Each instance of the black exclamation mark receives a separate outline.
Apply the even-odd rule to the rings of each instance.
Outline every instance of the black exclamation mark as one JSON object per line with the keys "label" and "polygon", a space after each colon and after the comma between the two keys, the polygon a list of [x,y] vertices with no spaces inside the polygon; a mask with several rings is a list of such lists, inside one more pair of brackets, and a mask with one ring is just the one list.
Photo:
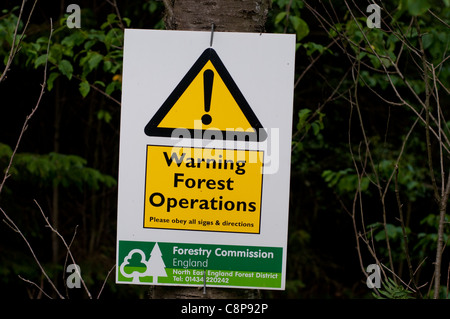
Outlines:
{"label": "black exclamation mark", "polygon": [[[210,111],[211,103],[212,91],[214,76],[214,72],[210,69],[206,69],[203,74],[204,86],[204,108],[205,112],[209,112]],[[204,114],[201,119],[203,124],[205,125],[209,125],[212,121],[212,117],[208,114]]]}

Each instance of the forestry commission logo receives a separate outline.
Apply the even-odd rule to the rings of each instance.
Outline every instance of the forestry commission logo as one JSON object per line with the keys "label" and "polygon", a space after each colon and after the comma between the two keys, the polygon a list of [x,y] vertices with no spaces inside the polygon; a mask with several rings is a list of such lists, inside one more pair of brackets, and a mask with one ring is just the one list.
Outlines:
{"label": "forestry commission logo", "polygon": [[[123,281],[130,281],[133,283],[158,283],[158,277],[167,277],[166,267],[162,258],[162,254],[157,243],[143,243],[145,247],[136,248],[129,250],[123,258],[119,268],[119,272],[122,277]],[[123,250],[121,252],[123,255]]]}

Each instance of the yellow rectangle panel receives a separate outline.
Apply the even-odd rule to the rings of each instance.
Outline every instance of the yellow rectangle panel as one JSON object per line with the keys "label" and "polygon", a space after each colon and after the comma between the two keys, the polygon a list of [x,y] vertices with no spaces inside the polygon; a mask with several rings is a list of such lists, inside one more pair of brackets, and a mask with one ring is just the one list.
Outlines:
{"label": "yellow rectangle panel", "polygon": [[255,150],[235,150],[204,148],[147,145],[144,217],[144,228],[172,229],[181,230],[256,233],[260,233],[261,206],[263,175],[263,152]]}

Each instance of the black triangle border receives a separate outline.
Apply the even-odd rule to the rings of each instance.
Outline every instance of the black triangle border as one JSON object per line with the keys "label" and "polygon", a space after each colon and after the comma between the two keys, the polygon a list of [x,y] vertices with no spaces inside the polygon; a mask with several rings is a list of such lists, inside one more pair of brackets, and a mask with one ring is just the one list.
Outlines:
{"label": "black triangle border", "polygon": [[[208,47],[201,55],[169,96],[155,114],[145,127],[144,131],[147,136],[171,137],[174,128],[157,127],[166,115],[189,86],[207,62],[210,61],[213,65],[222,79],[255,132],[240,132],[236,131],[231,134],[226,134],[226,131],[221,131],[217,130],[216,132],[221,132],[224,139],[232,136],[234,140],[247,141],[254,141],[255,137],[258,142],[264,141],[267,137],[267,133],[241,92],[223,63],[214,49]],[[206,130],[202,130],[188,129],[193,139],[200,135],[202,138]],[[214,135],[215,130],[207,130]]]}

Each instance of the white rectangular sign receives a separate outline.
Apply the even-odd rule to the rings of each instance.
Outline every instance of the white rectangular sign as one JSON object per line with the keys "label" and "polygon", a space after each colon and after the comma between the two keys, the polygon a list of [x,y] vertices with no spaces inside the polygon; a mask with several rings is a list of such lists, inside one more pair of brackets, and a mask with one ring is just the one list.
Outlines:
{"label": "white rectangular sign", "polygon": [[125,33],[120,144],[116,282],[137,284],[228,287],[270,289],[284,289],[286,265],[294,72],[295,46],[295,35],[246,33],[215,32],[212,45],[210,32],[139,30],[126,29]]}

